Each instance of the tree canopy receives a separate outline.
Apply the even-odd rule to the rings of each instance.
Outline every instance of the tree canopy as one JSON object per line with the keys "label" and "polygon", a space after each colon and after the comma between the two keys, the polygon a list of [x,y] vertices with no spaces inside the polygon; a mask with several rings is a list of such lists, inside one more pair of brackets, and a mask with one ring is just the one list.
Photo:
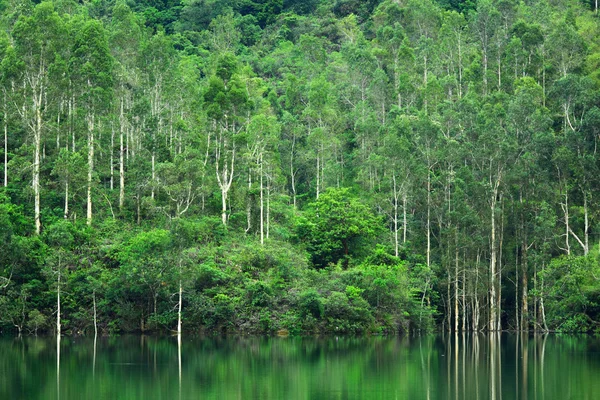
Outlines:
{"label": "tree canopy", "polygon": [[600,137],[600,28],[596,3],[576,1],[448,0],[409,1],[152,0],[123,2],[9,2],[0,8],[0,184],[0,331],[18,332],[106,333],[184,330],[306,334],[324,332],[368,333],[420,330],[523,330],[598,331],[600,196],[598,144]]}

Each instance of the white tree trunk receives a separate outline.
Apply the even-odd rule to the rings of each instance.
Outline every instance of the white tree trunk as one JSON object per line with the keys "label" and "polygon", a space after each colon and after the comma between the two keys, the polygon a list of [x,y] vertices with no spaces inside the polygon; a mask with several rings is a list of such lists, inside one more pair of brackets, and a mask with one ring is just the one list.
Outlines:
{"label": "white tree trunk", "polygon": [[68,179],[65,183],[65,196],[64,215],[64,219],[68,219],[69,207],[69,184]]}
{"label": "white tree trunk", "polygon": [[40,162],[41,142],[42,120],[42,116],[40,108],[41,104],[36,109],[36,120],[34,132],[34,152],[33,175],[33,179],[32,181],[34,193],[34,208],[35,228],[36,234],[39,234],[41,230],[40,207]]}
{"label": "white tree trunk", "polygon": [[496,331],[496,311],[497,313],[496,304],[496,257],[495,240],[496,242],[495,233],[495,201],[493,201],[491,208],[491,228],[490,251],[491,256],[490,259],[490,290],[489,294],[490,298],[490,317],[489,326],[490,331]]}
{"label": "white tree trunk", "polygon": [[125,126],[123,104],[123,100],[121,100],[120,130],[120,135],[119,142],[120,140],[119,163],[119,209],[123,210],[122,209],[124,205],[125,175],[124,170],[124,132]]}
{"label": "white tree trunk", "polygon": [[429,167],[428,171],[427,184],[427,220],[426,224],[427,230],[427,247],[426,254],[427,266],[430,267],[431,243],[431,228],[430,226],[431,222],[430,218],[431,186],[431,172]]}
{"label": "white tree trunk", "polygon": [[95,339],[97,336],[98,331],[97,326],[97,313],[96,302],[96,298],[95,289],[93,292],[93,313],[94,327]]}
{"label": "white tree trunk", "polygon": [[91,112],[88,116],[88,165],[87,188],[87,224],[91,226],[92,220],[92,181],[94,165],[94,132],[95,124],[94,117]]}
{"label": "white tree trunk", "polygon": [[407,238],[407,194],[404,194],[403,197],[403,244],[406,244]]}
{"label": "white tree trunk", "polygon": [[151,156],[151,182],[152,180],[151,189],[151,199],[154,200],[155,194],[155,184],[156,180],[155,163],[155,151],[153,148]]}
{"label": "white tree trunk", "polygon": [[316,162],[317,162],[316,167],[317,176],[315,177],[317,178],[316,183],[316,197],[317,201],[319,199],[320,191],[320,158],[318,154],[317,153]]}
{"label": "white tree trunk", "polygon": [[291,184],[293,203],[294,211],[296,208],[296,190],[295,181],[294,160],[295,148],[296,136],[297,135],[293,134],[292,142],[292,146],[290,156],[290,168]]}
{"label": "white tree trunk", "polygon": [[60,296],[61,274],[61,263],[60,254],[59,256],[58,270],[57,285],[57,317],[56,321],[57,337],[61,337],[61,301]]}
{"label": "white tree trunk", "polygon": [[398,220],[398,195],[396,177],[394,173],[392,177],[393,179],[394,201],[393,207],[394,211],[394,215],[393,219],[394,225],[394,238],[395,256],[398,257],[399,253]]}
{"label": "white tree trunk", "polygon": [[458,231],[455,234],[455,255],[454,288],[454,330],[456,334],[459,329],[459,285],[459,260],[458,237]]}
{"label": "white tree trunk", "polygon": [[271,190],[270,181],[268,181],[267,188],[267,198],[266,203],[267,201],[266,210],[266,238],[269,239],[270,231],[270,206]]}
{"label": "white tree trunk", "polygon": [[[227,151],[227,140],[222,136],[224,136],[223,132],[220,132],[220,137],[216,137],[215,156],[215,169],[218,185],[221,190],[222,198],[222,221],[224,225],[227,225],[227,197],[233,180],[235,161],[235,144],[232,144],[231,155],[229,162],[225,156],[224,158],[223,165],[221,170],[220,162],[223,152]],[[225,130],[227,130],[226,126]]]}
{"label": "white tree trunk", "polygon": [[583,196],[584,194],[584,224],[585,222],[584,230],[585,228],[584,235],[584,255],[587,255],[589,252],[589,225],[588,210],[587,199],[587,195],[584,191]]}
{"label": "white tree trunk", "polygon": [[565,226],[565,250],[567,255],[570,255],[570,243],[569,239],[571,228],[570,230],[569,220],[568,189],[565,188],[565,195],[564,193],[565,202],[561,204],[563,210]]}
{"label": "white tree trunk", "polygon": [[111,141],[110,154],[110,158],[109,162],[110,164],[110,191],[114,190],[114,138],[115,134],[114,129],[113,127],[111,130]]}
{"label": "white tree trunk", "polygon": [[227,201],[228,189],[221,187],[222,197],[222,223],[227,226]]}
{"label": "white tree trunk", "polygon": [[4,122],[3,120],[4,128],[4,184],[3,182],[4,187],[8,187],[8,123],[7,104],[6,93],[4,93]]}
{"label": "white tree trunk", "polygon": [[[179,290],[178,311],[178,317],[177,334],[181,336],[182,328],[182,321],[181,317],[182,311],[182,291],[183,293],[182,284],[182,280],[180,276],[179,282]],[[181,276],[181,264],[180,266],[180,274]]]}
{"label": "white tree trunk", "polygon": [[263,155],[261,152],[260,157],[260,239],[261,245],[264,245],[264,193],[263,174],[264,176],[263,169]]}

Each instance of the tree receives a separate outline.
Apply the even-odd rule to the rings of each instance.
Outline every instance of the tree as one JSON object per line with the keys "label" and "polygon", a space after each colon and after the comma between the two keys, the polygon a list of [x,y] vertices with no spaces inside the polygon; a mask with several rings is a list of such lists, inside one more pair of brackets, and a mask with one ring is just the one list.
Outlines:
{"label": "tree", "polygon": [[381,221],[346,188],[329,188],[314,202],[309,204],[298,224],[298,234],[302,241],[306,244],[314,265],[320,268],[340,262],[347,268],[352,259],[361,255],[369,241],[374,238],[377,233],[381,228]]}
{"label": "tree", "polygon": [[490,55],[493,38],[500,23],[500,14],[491,0],[485,0],[477,2],[477,11],[475,12],[471,21],[472,30],[475,36],[479,39],[479,43],[481,47],[483,68],[482,74],[483,92],[485,96],[488,92],[488,75]]}
{"label": "tree", "polygon": [[69,219],[69,202],[72,195],[78,191],[85,180],[83,173],[85,170],[85,165],[83,157],[77,152],[72,152],[66,148],[61,148],[53,169],[53,175],[57,176],[64,189],[64,219]]}
{"label": "tree", "polygon": [[56,275],[56,294],[57,298],[56,307],[56,335],[60,338],[62,329],[61,312],[61,290],[65,282],[68,282],[68,271],[73,261],[72,256],[72,250],[75,243],[74,228],[70,222],[62,220],[50,226],[45,233],[46,241],[50,246],[52,250],[52,255],[48,258],[47,273],[49,277],[53,278],[52,275]]}
{"label": "tree", "polygon": [[600,288],[597,277],[600,273],[596,256],[564,256],[553,260],[548,267],[540,274],[545,283],[544,296],[546,300],[546,312],[548,316],[548,321],[544,318],[543,322],[545,330],[554,329],[565,332],[587,332],[598,329],[600,313],[597,301],[600,295]]}
{"label": "tree", "polygon": [[238,73],[238,64],[234,55],[227,53],[219,56],[214,74],[209,80],[209,85],[204,95],[207,114],[211,121],[210,129],[214,138],[214,161],[216,177],[221,193],[222,206],[221,211],[223,225],[227,225],[227,205],[228,195],[231,188],[235,171],[238,135],[246,126],[249,109],[251,105],[242,75]]}
{"label": "tree", "polygon": [[111,109],[113,79],[112,74],[113,60],[109,50],[107,39],[103,26],[97,21],[92,20],[86,22],[76,36],[71,64],[73,80],[82,98],[82,105],[87,127],[87,151],[88,155],[87,194],[87,222],[90,226],[92,222],[92,196],[96,142],[95,138],[99,116]]}
{"label": "tree", "polygon": [[23,98],[17,107],[26,125],[32,134],[34,147],[32,175],[33,173],[32,185],[34,193],[34,209],[35,229],[37,234],[41,232],[40,198],[41,189],[40,178],[40,168],[42,148],[42,140],[46,122],[46,115],[48,110],[46,106],[48,90],[50,86],[49,73],[52,65],[60,54],[66,38],[66,28],[64,22],[50,2],[43,2],[36,6],[32,16],[21,16],[15,25],[13,32],[16,52],[23,66],[22,75]]}
{"label": "tree", "polygon": [[[172,243],[172,238],[169,231],[161,229],[154,229],[149,231],[139,233],[129,240],[129,242],[120,249],[118,257],[121,264],[120,271],[121,285],[125,285],[122,290],[124,296],[132,295],[133,300],[140,302],[135,306],[141,308],[140,329],[145,331],[148,316],[158,317],[158,299],[164,288],[168,275],[172,272],[171,257],[170,251]],[[146,310],[143,305],[146,299],[150,300],[151,308]],[[142,299],[135,299],[135,294],[142,294]]]}
{"label": "tree", "polygon": [[[138,54],[142,40],[142,31],[136,15],[124,3],[117,3],[114,8],[109,33],[110,49],[115,61],[115,96],[119,98],[118,107],[119,141],[119,208],[122,212],[125,202],[125,159],[129,154],[129,149],[126,145],[127,140],[132,128],[134,91],[140,83],[140,72],[137,65]],[[113,149],[111,149],[111,159],[112,159]],[[111,162],[111,175],[112,173],[112,161]]]}
{"label": "tree", "polygon": [[261,244],[264,244],[265,233],[268,238],[268,230],[265,229],[269,224],[269,207],[268,196],[271,192],[266,189],[271,187],[270,182],[273,178],[269,171],[272,171],[275,164],[274,149],[275,151],[275,141],[278,136],[280,127],[276,119],[272,116],[267,116],[263,114],[258,114],[250,122],[247,128],[249,138],[249,154],[252,160],[255,165],[248,168],[255,169],[258,176],[259,187],[260,223],[260,238]]}
{"label": "tree", "polygon": [[201,181],[202,160],[203,155],[191,149],[183,153],[175,156],[174,161],[157,164],[157,175],[160,189],[166,193],[169,205],[164,208],[164,210],[170,218],[180,218],[186,213],[194,202],[200,190],[199,185]]}

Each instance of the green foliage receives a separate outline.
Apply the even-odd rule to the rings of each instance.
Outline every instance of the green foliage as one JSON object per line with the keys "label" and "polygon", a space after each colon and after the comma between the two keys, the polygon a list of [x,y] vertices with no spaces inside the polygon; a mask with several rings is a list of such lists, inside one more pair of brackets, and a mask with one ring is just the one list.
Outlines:
{"label": "green foliage", "polygon": [[46,316],[36,309],[34,309],[28,313],[27,328],[31,330],[36,336],[38,331],[38,330],[42,330],[46,328],[47,318]]}
{"label": "green foliage", "polygon": [[298,235],[302,241],[306,243],[314,265],[318,267],[323,267],[341,262],[347,267],[352,256],[360,256],[364,251],[364,246],[368,246],[381,227],[381,222],[372,212],[346,189],[328,189],[316,202],[309,204],[298,224]]}
{"label": "green foliage", "polygon": [[310,289],[300,294],[299,299],[299,306],[300,314],[304,319],[309,315],[316,319],[320,319],[322,317],[324,309],[323,300],[319,294],[313,289]]}
{"label": "green foliage", "polygon": [[600,275],[600,264],[597,256],[590,256],[584,257],[561,257],[554,260],[540,272],[540,277],[543,281],[544,289],[540,294],[544,294],[548,318],[547,323],[550,328],[565,332],[588,332],[597,330],[600,319],[600,283],[597,279]]}
{"label": "green foliage", "polygon": [[[181,287],[184,329],[208,332],[290,333],[385,333],[445,329],[464,316],[469,329],[489,328],[493,302],[500,301],[502,328],[596,331],[600,320],[596,239],[600,220],[598,171],[600,23],[592,8],[580,2],[433,1],[277,0],[148,0],[131,3],[98,1],[3,5],[0,60],[0,330],[51,332],[57,287],[61,287],[65,333],[91,332],[94,309],[101,332],[165,331],[174,329]],[[84,225],[88,193],[95,219]]]}

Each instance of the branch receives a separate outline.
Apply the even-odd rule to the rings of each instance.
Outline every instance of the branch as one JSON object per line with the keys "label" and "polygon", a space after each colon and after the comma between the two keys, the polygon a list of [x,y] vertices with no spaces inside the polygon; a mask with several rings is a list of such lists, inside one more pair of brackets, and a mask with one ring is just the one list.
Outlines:
{"label": "branch", "polygon": [[585,245],[581,240],[573,231],[569,225],[568,229],[569,231],[582,247],[584,251],[587,251],[587,249]]}
{"label": "branch", "polygon": [[106,200],[109,206],[113,219],[116,219],[113,209],[112,205],[109,199],[104,192],[101,192],[104,197]]}
{"label": "branch", "polygon": [[0,277],[0,281],[4,282],[0,285],[0,289],[4,289],[5,288],[10,284],[13,272],[12,268],[10,274],[8,278],[2,277]]}

